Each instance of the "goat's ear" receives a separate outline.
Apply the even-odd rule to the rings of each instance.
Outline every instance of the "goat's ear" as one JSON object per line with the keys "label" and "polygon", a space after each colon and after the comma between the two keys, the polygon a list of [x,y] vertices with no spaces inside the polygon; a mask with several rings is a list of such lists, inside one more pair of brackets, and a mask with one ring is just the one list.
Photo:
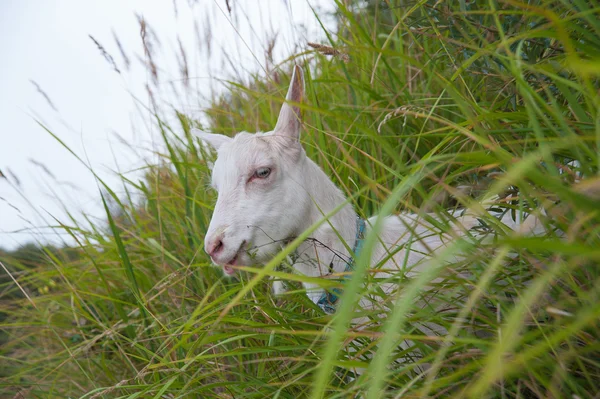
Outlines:
{"label": "goat's ear", "polygon": [[195,128],[190,131],[204,142],[212,147],[217,150],[224,144],[232,140],[232,138],[224,135],[205,132]]}
{"label": "goat's ear", "polygon": [[286,100],[281,109],[274,131],[274,135],[278,135],[287,137],[291,139],[295,142],[299,142],[299,137],[301,126],[301,114],[299,104],[302,103],[304,95],[304,82],[303,73],[301,67],[295,64],[293,71],[291,82],[286,96]]}

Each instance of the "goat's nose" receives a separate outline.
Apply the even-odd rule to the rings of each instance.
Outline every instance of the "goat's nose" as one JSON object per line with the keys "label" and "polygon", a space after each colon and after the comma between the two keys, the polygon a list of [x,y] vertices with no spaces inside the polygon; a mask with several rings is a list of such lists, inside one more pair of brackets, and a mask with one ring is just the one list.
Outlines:
{"label": "goat's nose", "polygon": [[224,245],[222,240],[223,236],[224,235],[220,234],[215,237],[208,240],[206,244],[205,249],[209,256],[210,256],[214,258],[218,253],[222,251]]}

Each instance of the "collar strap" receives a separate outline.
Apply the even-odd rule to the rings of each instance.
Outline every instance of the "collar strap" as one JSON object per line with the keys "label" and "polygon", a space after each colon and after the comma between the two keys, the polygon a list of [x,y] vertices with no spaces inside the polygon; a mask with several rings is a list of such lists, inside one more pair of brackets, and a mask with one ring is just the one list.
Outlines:
{"label": "collar strap", "polygon": [[[353,255],[346,263],[344,279],[348,277],[348,272],[350,272],[354,269],[355,259],[359,256],[363,246],[365,236],[366,226],[365,220],[357,216],[356,223],[357,230],[356,237],[353,249]],[[319,299],[316,303],[325,313],[330,314],[335,313],[335,305],[342,293],[342,290],[338,288],[334,288],[329,291],[325,290]]]}

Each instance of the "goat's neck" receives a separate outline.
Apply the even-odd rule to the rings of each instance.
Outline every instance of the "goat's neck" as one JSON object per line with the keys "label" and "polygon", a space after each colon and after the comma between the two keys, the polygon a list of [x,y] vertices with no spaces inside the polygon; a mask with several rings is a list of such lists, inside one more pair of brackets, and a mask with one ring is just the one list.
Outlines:
{"label": "goat's neck", "polygon": [[[302,270],[303,273],[313,276],[321,276],[330,273],[329,266],[333,260],[333,270],[338,273],[343,271],[350,256],[349,252],[340,237],[344,240],[348,247],[352,248],[355,243],[357,230],[356,219],[356,214],[351,204],[347,204],[338,211],[320,226],[311,236],[315,240],[307,240],[300,249],[315,261],[319,258],[320,267],[306,267],[311,270]],[[299,233],[303,231],[324,218],[324,216],[332,212],[346,201],[344,194],[319,167],[311,160],[307,158],[305,168],[304,185],[311,198],[307,217]],[[333,256],[334,252],[341,256]],[[322,267],[325,262],[327,267]]]}

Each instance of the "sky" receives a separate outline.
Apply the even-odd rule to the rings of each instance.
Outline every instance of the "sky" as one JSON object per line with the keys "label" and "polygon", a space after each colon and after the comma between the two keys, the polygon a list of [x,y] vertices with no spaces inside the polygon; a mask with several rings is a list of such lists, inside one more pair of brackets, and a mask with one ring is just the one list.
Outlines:
{"label": "sky", "polygon": [[[145,87],[150,85],[159,104],[171,104],[191,117],[201,119],[203,108],[214,91],[222,90],[221,79],[248,79],[234,73],[231,64],[248,73],[264,73],[266,43],[276,35],[274,57],[277,62],[306,47],[306,41],[319,42],[325,38],[311,7],[321,16],[332,10],[332,1],[302,0],[124,0],[84,1],[76,0],[1,0],[0,5],[0,123],[0,170],[6,178],[0,178],[0,248],[13,249],[27,242],[73,244],[62,229],[50,228],[59,224],[73,225],[69,215],[81,223],[84,215],[102,224],[104,218],[97,175],[118,193],[122,191],[117,173],[122,173],[135,180],[145,162],[152,162],[162,144],[144,109],[152,102]],[[140,32],[140,19],[146,21],[146,38],[155,53],[153,59],[160,72],[157,83],[143,63],[148,63]],[[185,86],[179,62],[182,58],[180,41],[189,67],[189,85]],[[332,19],[323,18],[323,22],[332,30]],[[105,50],[106,58],[94,40]],[[115,36],[123,49],[121,54]]]}

